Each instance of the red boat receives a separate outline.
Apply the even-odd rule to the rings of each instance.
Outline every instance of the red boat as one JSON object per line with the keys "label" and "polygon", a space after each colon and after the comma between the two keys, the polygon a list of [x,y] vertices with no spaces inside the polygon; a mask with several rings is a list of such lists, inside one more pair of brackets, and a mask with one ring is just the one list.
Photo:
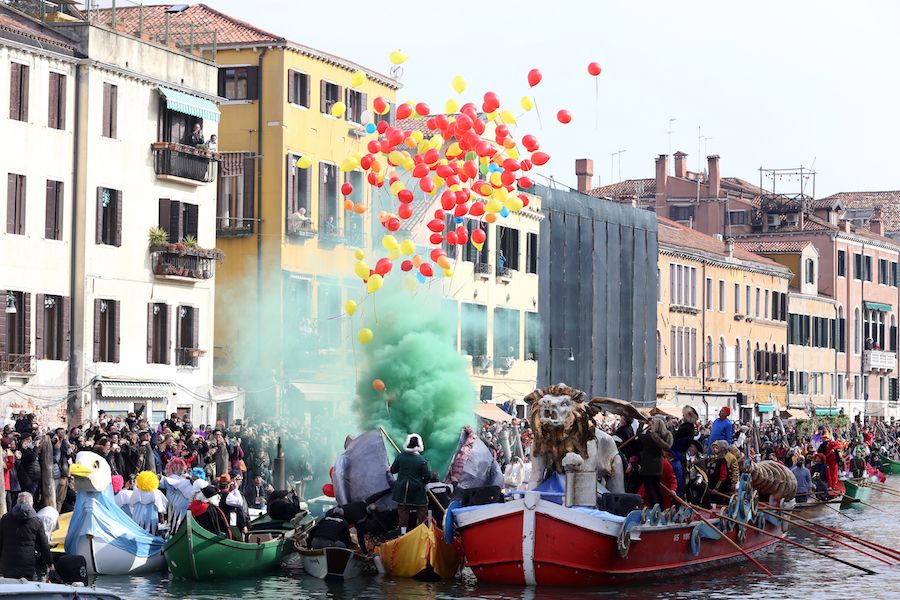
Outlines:
{"label": "red boat", "polygon": [[[720,534],[688,512],[680,510],[676,517],[656,511],[634,511],[625,518],[595,509],[577,507],[569,508],[548,500],[535,491],[508,502],[451,509],[448,520],[461,540],[466,562],[480,581],[502,584],[554,586],[599,586],[621,581],[665,577],[717,566],[725,562],[746,559],[732,545],[720,539]],[[773,546],[784,533],[780,520],[757,512],[749,501],[744,507],[738,503],[722,509],[728,515],[772,533],[778,537],[767,536],[718,518],[715,512],[703,513],[716,528],[720,529],[749,553],[756,553]]]}

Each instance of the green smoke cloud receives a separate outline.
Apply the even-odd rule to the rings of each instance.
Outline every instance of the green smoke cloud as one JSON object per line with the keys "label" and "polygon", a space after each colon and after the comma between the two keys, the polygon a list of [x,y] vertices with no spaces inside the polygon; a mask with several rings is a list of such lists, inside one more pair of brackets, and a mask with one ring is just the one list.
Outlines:
{"label": "green smoke cloud", "polygon": [[[455,316],[444,314],[442,298],[438,290],[420,286],[415,293],[401,289],[401,273],[393,273],[380,291],[368,298],[363,315],[355,325],[373,329],[375,339],[367,345],[358,345],[361,365],[354,410],[358,416],[360,428],[364,430],[383,427],[398,445],[402,445],[408,433],[416,432],[422,436],[425,446],[425,456],[440,475],[447,469],[463,426],[474,421],[475,394],[468,372],[467,362],[457,351],[454,344],[456,329]],[[381,379],[387,388],[382,393],[372,388],[373,379]]]}

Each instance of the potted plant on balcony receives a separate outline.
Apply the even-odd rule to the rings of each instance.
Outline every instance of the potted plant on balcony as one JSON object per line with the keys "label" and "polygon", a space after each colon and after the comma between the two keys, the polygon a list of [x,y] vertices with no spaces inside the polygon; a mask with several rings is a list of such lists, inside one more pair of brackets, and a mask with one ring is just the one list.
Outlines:
{"label": "potted plant on balcony", "polygon": [[167,249],[168,243],[168,233],[164,230],[156,226],[154,226],[149,229],[148,236],[149,246],[151,251],[161,251]]}

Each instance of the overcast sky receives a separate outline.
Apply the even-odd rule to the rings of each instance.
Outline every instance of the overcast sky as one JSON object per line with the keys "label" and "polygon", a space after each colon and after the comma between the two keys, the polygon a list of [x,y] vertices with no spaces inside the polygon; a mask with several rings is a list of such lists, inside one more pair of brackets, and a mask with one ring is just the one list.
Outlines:
{"label": "overcast sky", "polygon": [[[404,66],[400,99],[425,100],[436,111],[452,95],[451,78],[459,72],[470,82],[463,100],[475,99],[491,89],[520,113],[518,99],[529,91],[526,75],[531,68],[540,68],[545,78],[534,91],[543,127],[533,112],[521,119],[517,134],[534,133],[552,159],[542,172],[574,186],[574,159],[586,156],[595,160],[595,182],[610,183],[611,153],[621,150],[621,178],[653,177],[655,156],[669,151],[669,119],[673,117],[671,148],[689,153],[689,169],[697,169],[699,125],[706,140],[702,152],[721,156],[723,174],[759,183],[759,167],[816,167],[816,196],[842,191],[900,189],[900,170],[896,164],[900,45],[900,3],[887,1],[848,2],[783,0],[633,2],[545,0],[429,2],[362,1],[206,0],[207,4],[279,35],[354,60],[374,70],[389,71],[388,52],[400,48],[411,57]],[[599,96],[586,68],[590,61],[600,62]],[[574,121],[565,127],[554,119],[560,107],[571,111]],[[790,191],[783,180],[777,189]],[[613,181],[619,180],[616,162]]]}

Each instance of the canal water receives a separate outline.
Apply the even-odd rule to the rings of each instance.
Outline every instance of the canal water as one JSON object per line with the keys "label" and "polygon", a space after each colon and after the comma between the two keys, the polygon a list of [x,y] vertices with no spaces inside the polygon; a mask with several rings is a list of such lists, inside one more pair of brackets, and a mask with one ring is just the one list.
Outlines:
{"label": "canal water", "polygon": [[[892,567],[796,528],[791,528],[788,537],[875,571],[876,575],[867,575],[850,567],[783,543],[759,559],[775,576],[769,578],[747,562],[658,582],[592,589],[528,588],[478,584],[471,575],[458,581],[433,583],[387,578],[364,578],[333,584],[305,576],[299,571],[268,575],[259,579],[212,582],[192,582],[161,574],[145,577],[98,577],[96,585],[118,592],[123,598],[138,600],[176,599],[217,600],[222,598],[316,600],[361,600],[386,598],[400,600],[470,598],[480,600],[570,600],[585,598],[647,599],[681,599],[706,598],[713,600],[786,598],[798,600],[848,598],[883,599],[900,598],[900,565]],[[900,548],[900,498],[873,491],[870,507],[853,508],[838,512],[826,506],[802,514],[823,524],[892,548]],[[900,489],[900,477],[891,477],[887,484]]]}

